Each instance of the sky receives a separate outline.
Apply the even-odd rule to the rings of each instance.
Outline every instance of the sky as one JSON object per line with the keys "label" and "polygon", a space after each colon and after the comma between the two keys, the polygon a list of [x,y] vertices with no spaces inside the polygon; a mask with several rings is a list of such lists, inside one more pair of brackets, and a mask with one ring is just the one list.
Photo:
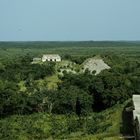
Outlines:
{"label": "sky", "polygon": [[0,0],[0,41],[72,41],[103,40],[140,40],[140,0]]}

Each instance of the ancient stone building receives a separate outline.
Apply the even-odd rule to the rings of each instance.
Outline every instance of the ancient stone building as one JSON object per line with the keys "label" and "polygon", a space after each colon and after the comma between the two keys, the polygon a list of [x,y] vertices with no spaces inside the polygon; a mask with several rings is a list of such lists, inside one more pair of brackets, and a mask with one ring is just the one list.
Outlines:
{"label": "ancient stone building", "polygon": [[44,56],[43,54],[42,61],[42,62],[49,61],[57,62],[61,61],[61,57],[57,54],[45,54]]}

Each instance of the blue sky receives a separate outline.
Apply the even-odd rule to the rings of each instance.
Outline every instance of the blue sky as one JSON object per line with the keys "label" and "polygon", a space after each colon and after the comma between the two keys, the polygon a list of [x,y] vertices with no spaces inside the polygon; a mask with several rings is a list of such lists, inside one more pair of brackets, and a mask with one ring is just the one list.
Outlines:
{"label": "blue sky", "polygon": [[140,40],[140,0],[0,0],[0,41],[64,41],[75,40],[73,41],[80,40]]}

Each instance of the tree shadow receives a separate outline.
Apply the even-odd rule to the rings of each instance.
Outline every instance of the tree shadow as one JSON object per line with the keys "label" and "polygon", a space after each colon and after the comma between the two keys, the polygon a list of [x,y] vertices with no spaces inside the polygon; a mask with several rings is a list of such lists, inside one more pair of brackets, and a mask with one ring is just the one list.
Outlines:
{"label": "tree shadow", "polygon": [[120,129],[121,132],[124,137],[125,140],[135,140],[135,138],[131,136],[134,136],[134,128],[133,113],[133,106],[132,102],[130,103],[128,103],[124,108],[122,114],[122,127]]}

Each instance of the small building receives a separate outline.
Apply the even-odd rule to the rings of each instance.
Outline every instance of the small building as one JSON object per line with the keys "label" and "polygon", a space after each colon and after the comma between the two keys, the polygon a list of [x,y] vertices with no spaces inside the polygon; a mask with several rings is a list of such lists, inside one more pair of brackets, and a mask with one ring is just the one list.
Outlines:
{"label": "small building", "polygon": [[36,62],[41,61],[41,58],[33,58],[33,62]]}
{"label": "small building", "polygon": [[61,61],[61,57],[57,54],[45,54],[44,56],[43,54],[42,61],[43,62],[47,61],[60,62]]}
{"label": "small building", "polygon": [[40,58],[33,58],[33,62],[32,60],[31,64],[36,64],[41,62],[43,60]]}

